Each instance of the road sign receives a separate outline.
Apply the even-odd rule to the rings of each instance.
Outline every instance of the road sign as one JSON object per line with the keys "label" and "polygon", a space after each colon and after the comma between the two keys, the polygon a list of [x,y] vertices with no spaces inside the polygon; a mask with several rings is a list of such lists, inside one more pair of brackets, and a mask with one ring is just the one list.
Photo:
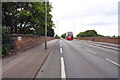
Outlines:
{"label": "road sign", "polygon": [[18,36],[18,40],[21,41],[22,39],[22,37],[20,36]]}

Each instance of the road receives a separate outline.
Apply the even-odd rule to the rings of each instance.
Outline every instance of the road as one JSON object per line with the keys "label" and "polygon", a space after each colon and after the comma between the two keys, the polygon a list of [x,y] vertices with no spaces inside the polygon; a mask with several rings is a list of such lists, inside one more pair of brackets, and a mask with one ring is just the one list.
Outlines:
{"label": "road", "polygon": [[[47,59],[42,67],[38,73],[37,72],[36,78],[118,78],[118,67],[120,67],[120,65],[118,63],[118,51],[113,50],[104,48],[102,47],[96,46],[95,44],[88,41],[82,41],[78,40],[68,41],[63,39],[58,41],[49,55]],[[117,79],[112,79],[115,80]]]}
{"label": "road", "polygon": [[48,42],[48,48],[46,51],[44,48],[44,44],[38,46],[34,48],[28,50],[24,52],[8,58],[3,59],[3,78],[31,78],[31,80],[40,80],[37,78],[44,78],[65,79],[63,80],[74,78],[82,80],[118,80],[118,69],[120,66],[118,59],[118,51],[114,49],[110,49],[111,46],[109,46],[106,49],[104,44],[103,47],[98,46],[101,44],[96,44],[95,42],[80,40],[76,40],[70,41],[63,39],[57,40],[53,40]]}

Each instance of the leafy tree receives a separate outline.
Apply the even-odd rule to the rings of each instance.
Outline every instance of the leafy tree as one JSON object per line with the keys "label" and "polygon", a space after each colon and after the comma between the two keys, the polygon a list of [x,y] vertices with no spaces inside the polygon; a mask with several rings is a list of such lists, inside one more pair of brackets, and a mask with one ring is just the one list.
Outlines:
{"label": "leafy tree", "polygon": [[118,37],[120,37],[119,35]]}
{"label": "leafy tree", "polygon": [[3,16],[2,14],[3,18],[2,20],[3,22],[3,26],[5,26],[8,31],[9,29],[10,33],[22,33],[26,32],[26,31],[24,31],[24,30],[25,26],[27,31],[28,28],[27,29],[28,24],[26,23],[29,23],[30,17],[29,19],[30,14],[28,10],[25,10],[25,7],[28,7],[28,3],[17,2],[19,3],[9,2],[8,3],[6,2],[1,4],[3,5],[2,8]]}
{"label": "leafy tree", "polygon": [[84,32],[80,32],[77,36],[78,37],[97,37],[98,35],[96,31],[94,30],[88,30]]}
{"label": "leafy tree", "polygon": [[66,33],[65,33],[60,36],[65,39],[66,35]]}
{"label": "leafy tree", "polygon": [[119,38],[120,36],[114,36],[116,35],[112,36],[112,37]]}
{"label": "leafy tree", "polygon": [[97,38],[98,37],[106,37],[104,35],[98,34]]}
{"label": "leafy tree", "polygon": [[48,29],[47,36],[55,37],[54,36],[54,31],[51,27],[51,29]]}
{"label": "leafy tree", "polygon": [[61,38],[57,35],[55,35],[55,39],[59,39]]}
{"label": "leafy tree", "polygon": [[9,31],[3,28],[2,31],[2,54],[4,55],[12,49],[14,48],[13,43],[11,40],[12,40],[11,37],[11,35]]}
{"label": "leafy tree", "polygon": [[111,37],[117,37],[115,35]]}
{"label": "leafy tree", "polygon": [[[2,5],[3,5],[2,8],[2,18],[3,22],[2,20],[3,24],[2,22],[3,27],[4,27],[8,30],[9,30],[11,34],[15,33],[20,34],[32,34],[42,36],[44,35],[45,27],[45,2],[41,3],[42,2],[3,2]],[[51,32],[53,25],[54,27],[54,24],[52,20],[52,15],[50,14],[52,7],[48,1],[47,3],[47,23],[48,30],[49,32],[49,28]],[[33,29],[35,30],[30,30]]]}

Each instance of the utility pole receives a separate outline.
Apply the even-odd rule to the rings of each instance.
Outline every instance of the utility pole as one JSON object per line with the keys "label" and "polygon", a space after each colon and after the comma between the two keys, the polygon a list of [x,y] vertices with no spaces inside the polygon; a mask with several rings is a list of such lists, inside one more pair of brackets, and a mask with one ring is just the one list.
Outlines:
{"label": "utility pole", "polygon": [[75,21],[73,21],[73,33],[75,37]]}
{"label": "utility pole", "polygon": [[47,49],[47,0],[45,0],[45,49]]}
{"label": "utility pole", "polygon": [[57,22],[57,37],[58,35],[58,20]]}

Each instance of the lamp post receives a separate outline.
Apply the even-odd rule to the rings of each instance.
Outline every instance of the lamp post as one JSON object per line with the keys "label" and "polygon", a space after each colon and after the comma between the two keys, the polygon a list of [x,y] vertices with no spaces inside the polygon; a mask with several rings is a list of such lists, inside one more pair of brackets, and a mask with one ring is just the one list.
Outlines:
{"label": "lamp post", "polygon": [[45,0],[45,49],[47,49],[47,0]]}
{"label": "lamp post", "polygon": [[75,37],[75,21],[73,21],[73,33]]}
{"label": "lamp post", "polygon": [[57,37],[58,35],[58,20],[57,22]]}

